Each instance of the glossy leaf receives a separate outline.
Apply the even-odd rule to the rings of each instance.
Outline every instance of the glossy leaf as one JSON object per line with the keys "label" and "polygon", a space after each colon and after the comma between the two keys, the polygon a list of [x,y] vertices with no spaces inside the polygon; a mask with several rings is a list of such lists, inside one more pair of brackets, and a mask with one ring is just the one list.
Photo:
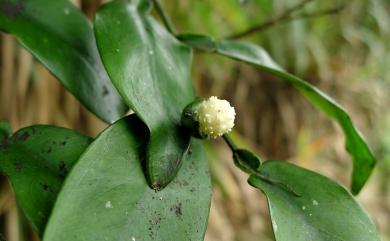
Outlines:
{"label": "glossy leaf", "polygon": [[10,137],[5,137],[0,143],[0,171],[6,175],[11,183],[18,202],[25,214],[37,231],[42,234],[58,193],[67,174],[82,153],[87,147],[91,141],[90,138],[77,133],[71,130],[52,126],[33,126],[20,130]]}
{"label": "glossy leaf", "polygon": [[147,149],[147,156],[146,171],[150,183],[156,190],[164,187],[173,179],[177,172],[183,156],[189,145],[190,136],[179,129],[181,114],[185,106],[194,100],[195,96],[191,78],[191,71],[192,53],[190,48],[179,42],[149,15],[150,1],[144,0],[126,2],[116,1],[108,3],[99,10],[95,18],[95,31],[99,50],[104,64],[113,82],[126,102],[147,125],[151,133]]}
{"label": "glossy leaf", "polygon": [[212,52],[217,50],[217,44],[211,37],[203,35],[193,34],[182,34],[178,36],[179,40],[187,44],[195,49],[208,52]]}
{"label": "glossy leaf", "polygon": [[0,30],[10,33],[16,37],[23,46],[27,49],[55,75],[67,89],[79,99],[81,103],[103,120],[107,122],[112,122],[120,118],[128,111],[128,107],[124,103],[108,77],[101,62],[96,46],[93,30],[86,17],[74,6],[67,0],[0,0]]}
{"label": "glossy leaf", "polygon": [[[333,241],[337,240],[350,241],[380,241],[375,226],[366,213],[349,192],[333,181],[316,173],[285,162],[277,161],[268,161],[263,164],[260,169],[261,175],[266,177],[268,180],[252,175],[248,182],[253,186],[263,191],[267,197],[268,201],[274,234],[277,241],[313,240],[320,241]],[[286,187],[301,195],[294,195],[285,188]]]}
{"label": "glossy leaf", "polygon": [[[353,168],[351,189],[354,194],[358,194],[368,179],[375,165],[376,161],[366,142],[358,130],[354,125],[346,112],[337,102],[309,83],[285,71],[274,62],[265,50],[258,46],[249,43],[229,40],[221,40],[213,45],[209,44],[211,48],[207,51],[213,51],[225,56],[254,65],[266,72],[292,84],[297,89],[314,105],[328,116],[339,123],[344,132],[346,140],[346,150],[352,155],[353,161]],[[191,44],[198,39],[202,37],[190,37],[198,35],[187,35],[179,38],[186,40],[186,43]],[[207,38],[212,42],[212,39],[204,35],[203,38]],[[207,42],[203,39],[202,42]],[[192,39],[190,41],[185,39]]]}
{"label": "glossy leaf", "polygon": [[244,149],[238,149],[233,151],[233,158],[235,165],[244,171],[249,173],[253,170],[257,170],[260,167],[261,163],[260,159],[253,153],[251,151]]}
{"label": "glossy leaf", "polygon": [[203,149],[199,141],[193,140],[191,145],[192,151],[184,158],[183,165],[175,179],[164,190],[157,192],[149,187],[143,172],[143,164],[144,146],[148,133],[146,126],[134,115],[119,121],[108,128],[92,143],[90,147],[82,156],[70,174],[59,196],[44,236],[45,241],[62,241],[107,240],[123,241],[140,240],[147,241],[188,240],[199,241],[203,240],[207,224],[211,194],[210,179],[208,171],[208,164],[204,156]]}

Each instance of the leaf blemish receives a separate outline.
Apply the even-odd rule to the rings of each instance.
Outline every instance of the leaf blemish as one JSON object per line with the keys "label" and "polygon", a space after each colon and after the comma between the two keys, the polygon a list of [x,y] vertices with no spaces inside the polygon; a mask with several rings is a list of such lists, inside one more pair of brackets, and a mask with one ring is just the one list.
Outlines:
{"label": "leaf blemish", "polygon": [[109,93],[109,91],[105,85],[103,85],[103,92],[102,93],[103,97],[107,96]]}
{"label": "leaf blemish", "polygon": [[25,132],[21,135],[15,137],[17,138],[14,138],[18,141],[26,141],[30,136],[31,135],[27,132]]}
{"label": "leaf blemish", "polygon": [[10,145],[10,141],[9,137],[5,136],[7,137],[4,137],[0,143],[0,149],[3,148],[5,148],[9,146]]}
{"label": "leaf blemish", "polygon": [[23,167],[24,167],[22,162],[19,160],[15,160],[14,165],[16,171],[18,172],[22,171]]}
{"label": "leaf blemish", "polygon": [[48,192],[52,192],[53,194],[54,191],[49,185],[45,183],[42,183],[40,184],[43,190]]}
{"label": "leaf blemish", "polygon": [[[155,217],[154,218],[149,220],[149,223],[150,225],[148,229],[150,231],[149,234],[150,238],[155,239],[155,233],[156,232],[157,233],[160,228],[160,223],[162,219],[161,216],[161,214],[157,213],[157,211],[156,210],[153,214],[157,216]],[[156,231],[154,232],[152,231]]]}
{"label": "leaf blemish", "polygon": [[175,211],[174,212],[176,216],[176,217],[180,218],[182,215],[182,204],[180,201],[178,204],[173,207],[170,208],[171,211]]}
{"label": "leaf blemish", "polygon": [[24,9],[23,3],[21,2],[19,2],[15,4],[10,3],[6,2],[4,2],[0,4],[0,11],[4,13],[6,15],[11,18],[15,18],[21,14]]}
{"label": "leaf blemish", "polygon": [[59,165],[59,174],[60,178],[65,179],[65,177],[66,177],[68,173],[68,169],[65,162],[63,161],[61,161]]}

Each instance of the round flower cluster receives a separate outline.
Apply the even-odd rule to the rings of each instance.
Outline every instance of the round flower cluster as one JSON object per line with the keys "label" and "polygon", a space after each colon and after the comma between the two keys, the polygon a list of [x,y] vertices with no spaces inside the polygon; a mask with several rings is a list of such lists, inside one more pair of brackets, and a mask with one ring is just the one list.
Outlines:
{"label": "round flower cluster", "polygon": [[234,107],[230,106],[229,102],[225,100],[221,100],[214,96],[213,96],[208,99],[201,102],[197,107],[195,111],[195,118],[199,124],[199,132],[202,137],[214,139],[228,132],[230,132],[234,125],[234,121],[236,113]]}

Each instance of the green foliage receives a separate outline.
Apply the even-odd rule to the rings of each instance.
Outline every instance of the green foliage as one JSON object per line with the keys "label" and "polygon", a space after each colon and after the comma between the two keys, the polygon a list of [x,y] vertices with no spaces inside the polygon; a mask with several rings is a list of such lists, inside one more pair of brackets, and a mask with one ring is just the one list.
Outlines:
{"label": "green foliage", "polygon": [[66,176],[78,159],[81,154],[87,147],[91,141],[91,138],[79,134],[72,130],[51,126],[32,126],[18,131],[10,137],[4,137],[0,143],[0,171],[6,175],[11,183],[19,204],[23,211],[34,227],[40,234],[44,231],[46,223],[51,213],[52,208]]}
{"label": "green foliage", "polygon": [[325,241],[346,240],[379,241],[375,226],[366,213],[356,201],[350,193],[338,184],[325,177],[315,173],[285,162],[275,161],[267,161],[261,167],[260,174],[266,177],[274,182],[281,183],[290,188],[299,195],[293,195],[282,186],[271,183],[252,174],[248,181],[251,185],[263,191],[267,197],[271,216],[273,229],[276,240],[280,241],[311,240],[321,240]]}
{"label": "green foliage", "polygon": [[251,173],[252,170],[258,170],[261,164],[260,160],[259,159],[255,154],[248,150],[244,149],[238,149],[233,151],[233,158],[235,165],[244,171],[244,172]]}
{"label": "green foliage", "polygon": [[91,145],[81,158],[69,176],[58,199],[44,237],[44,241],[115,240],[202,240],[206,229],[211,196],[210,178],[208,172],[208,165],[199,141],[193,140],[191,145],[192,153],[185,156],[183,165],[174,181],[162,191],[157,192],[149,188],[143,173],[143,162],[144,146],[146,142],[147,129],[143,123],[133,115],[121,120],[107,128]]}
{"label": "green foliage", "polygon": [[59,79],[64,86],[90,110],[103,120],[110,123],[118,119],[128,111],[128,107],[124,103],[108,77],[101,62],[96,46],[93,30],[87,18],[76,7],[66,0],[46,1],[48,0],[0,0],[0,30],[10,33],[17,37],[20,43],[27,49]]}
{"label": "green foliage", "polygon": [[343,129],[346,139],[346,149],[353,156],[354,165],[351,188],[354,194],[358,194],[361,189],[365,184],[371,173],[376,161],[368,146],[358,130],[354,126],[349,116],[346,112],[340,105],[327,95],[309,83],[285,71],[275,63],[264,49],[252,44],[238,41],[228,40],[223,40],[218,42],[214,42],[206,36],[192,35],[184,35],[179,38],[183,41],[196,47],[201,45],[201,49],[205,49],[210,52],[216,52],[222,55],[257,66],[262,70],[292,84],[297,89],[314,105],[328,116],[338,122]]}
{"label": "green foliage", "polygon": [[[206,229],[211,197],[211,187],[207,164],[200,141],[193,140],[181,124],[182,110],[196,98],[191,79],[192,50],[188,45],[199,50],[216,53],[254,65],[266,72],[292,84],[318,108],[341,125],[346,137],[346,145],[353,158],[352,193],[357,194],[366,182],[376,161],[367,145],[343,108],[329,97],[305,81],[281,69],[262,48],[252,44],[228,40],[216,41],[204,35],[187,35],[173,36],[169,20],[161,7],[157,11],[170,31],[165,30],[150,14],[151,0],[113,1],[103,6],[96,15],[94,22],[97,48],[94,33],[88,21],[75,7],[65,0],[0,0],[0,29],[13,34],[33,54],[87,107],[105,121],[110,122],[117,120],[131,107],[136,114],[121,119],[108,127],[91,143],[91,139],[67,129],[49,126],[35,126],[23,129],[11,136],[11,129],[5,124],[0,124],[0,170],[9,178],[23,211],[40,234],[44,233],[44,241],[111,240],[202,240]],[[276,240],[378,240],[373,223],[348,191],[323,176],[286,163],[273,161],[264,163],[251,151],[238,148],[228,136],[223,136],[232,150],[235,164],[250,175],[249,183],[264,192],[268,199]],[[234,16],[226,21],[242,26],[248,21],[236,12],[237,1],[228,0],[226,9],[220,15]],[[269,1],[265,9],[271,9],[273,5]]]}
{"label": "green foliage", "polygon": [[328,116],[338,122],[344,132],[346,140],[346,150],[352,155],[354,163],[354,167],[352,175],[352,180],[351,189],[354,194],[358,194],[368,179],[375,165],[376,161],[367,144],[359,132],[355,127],[346,111],[336,102],[328,96],[307,82],[297,77],[286,72],[279,67],[272,60],[263,49],[252,44],[225,40],[218,43],[218,53],[242,61],[255,65],[264,71],[269,73],[291,83],[296,88],[314,105]]}
{"label": "green foliage", "polygon": [[164,187],[175,177],[181,162],[183,155],[188,148],[190,138],[178,126],[183,108],[195,98],[191,77],[191,64],[192,54],[190,48],[180,43],[149,15],[149,1],[132,1],[130,2],[112,2],[100,9],[95,18],[95,28],[98,46],[105,66],[113,82],[127,103],[146,124],[150,131],[150,138],[147,148],[147,159],[146,166],[147,176],[151,185],[156,189],[160,189]]}

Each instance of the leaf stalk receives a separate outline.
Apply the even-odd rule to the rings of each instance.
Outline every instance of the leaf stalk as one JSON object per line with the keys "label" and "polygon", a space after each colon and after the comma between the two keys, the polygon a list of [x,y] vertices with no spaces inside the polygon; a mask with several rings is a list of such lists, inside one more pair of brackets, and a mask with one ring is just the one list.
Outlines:
{"label": "leaf stalk", "polygon": [[154,6],[158,14],[163,22],[163,23],[166,28],[171,34],[175,35],[175,30],[173,25],[172,22],[169,17],[164,10],[159,0],[152,0]]}

